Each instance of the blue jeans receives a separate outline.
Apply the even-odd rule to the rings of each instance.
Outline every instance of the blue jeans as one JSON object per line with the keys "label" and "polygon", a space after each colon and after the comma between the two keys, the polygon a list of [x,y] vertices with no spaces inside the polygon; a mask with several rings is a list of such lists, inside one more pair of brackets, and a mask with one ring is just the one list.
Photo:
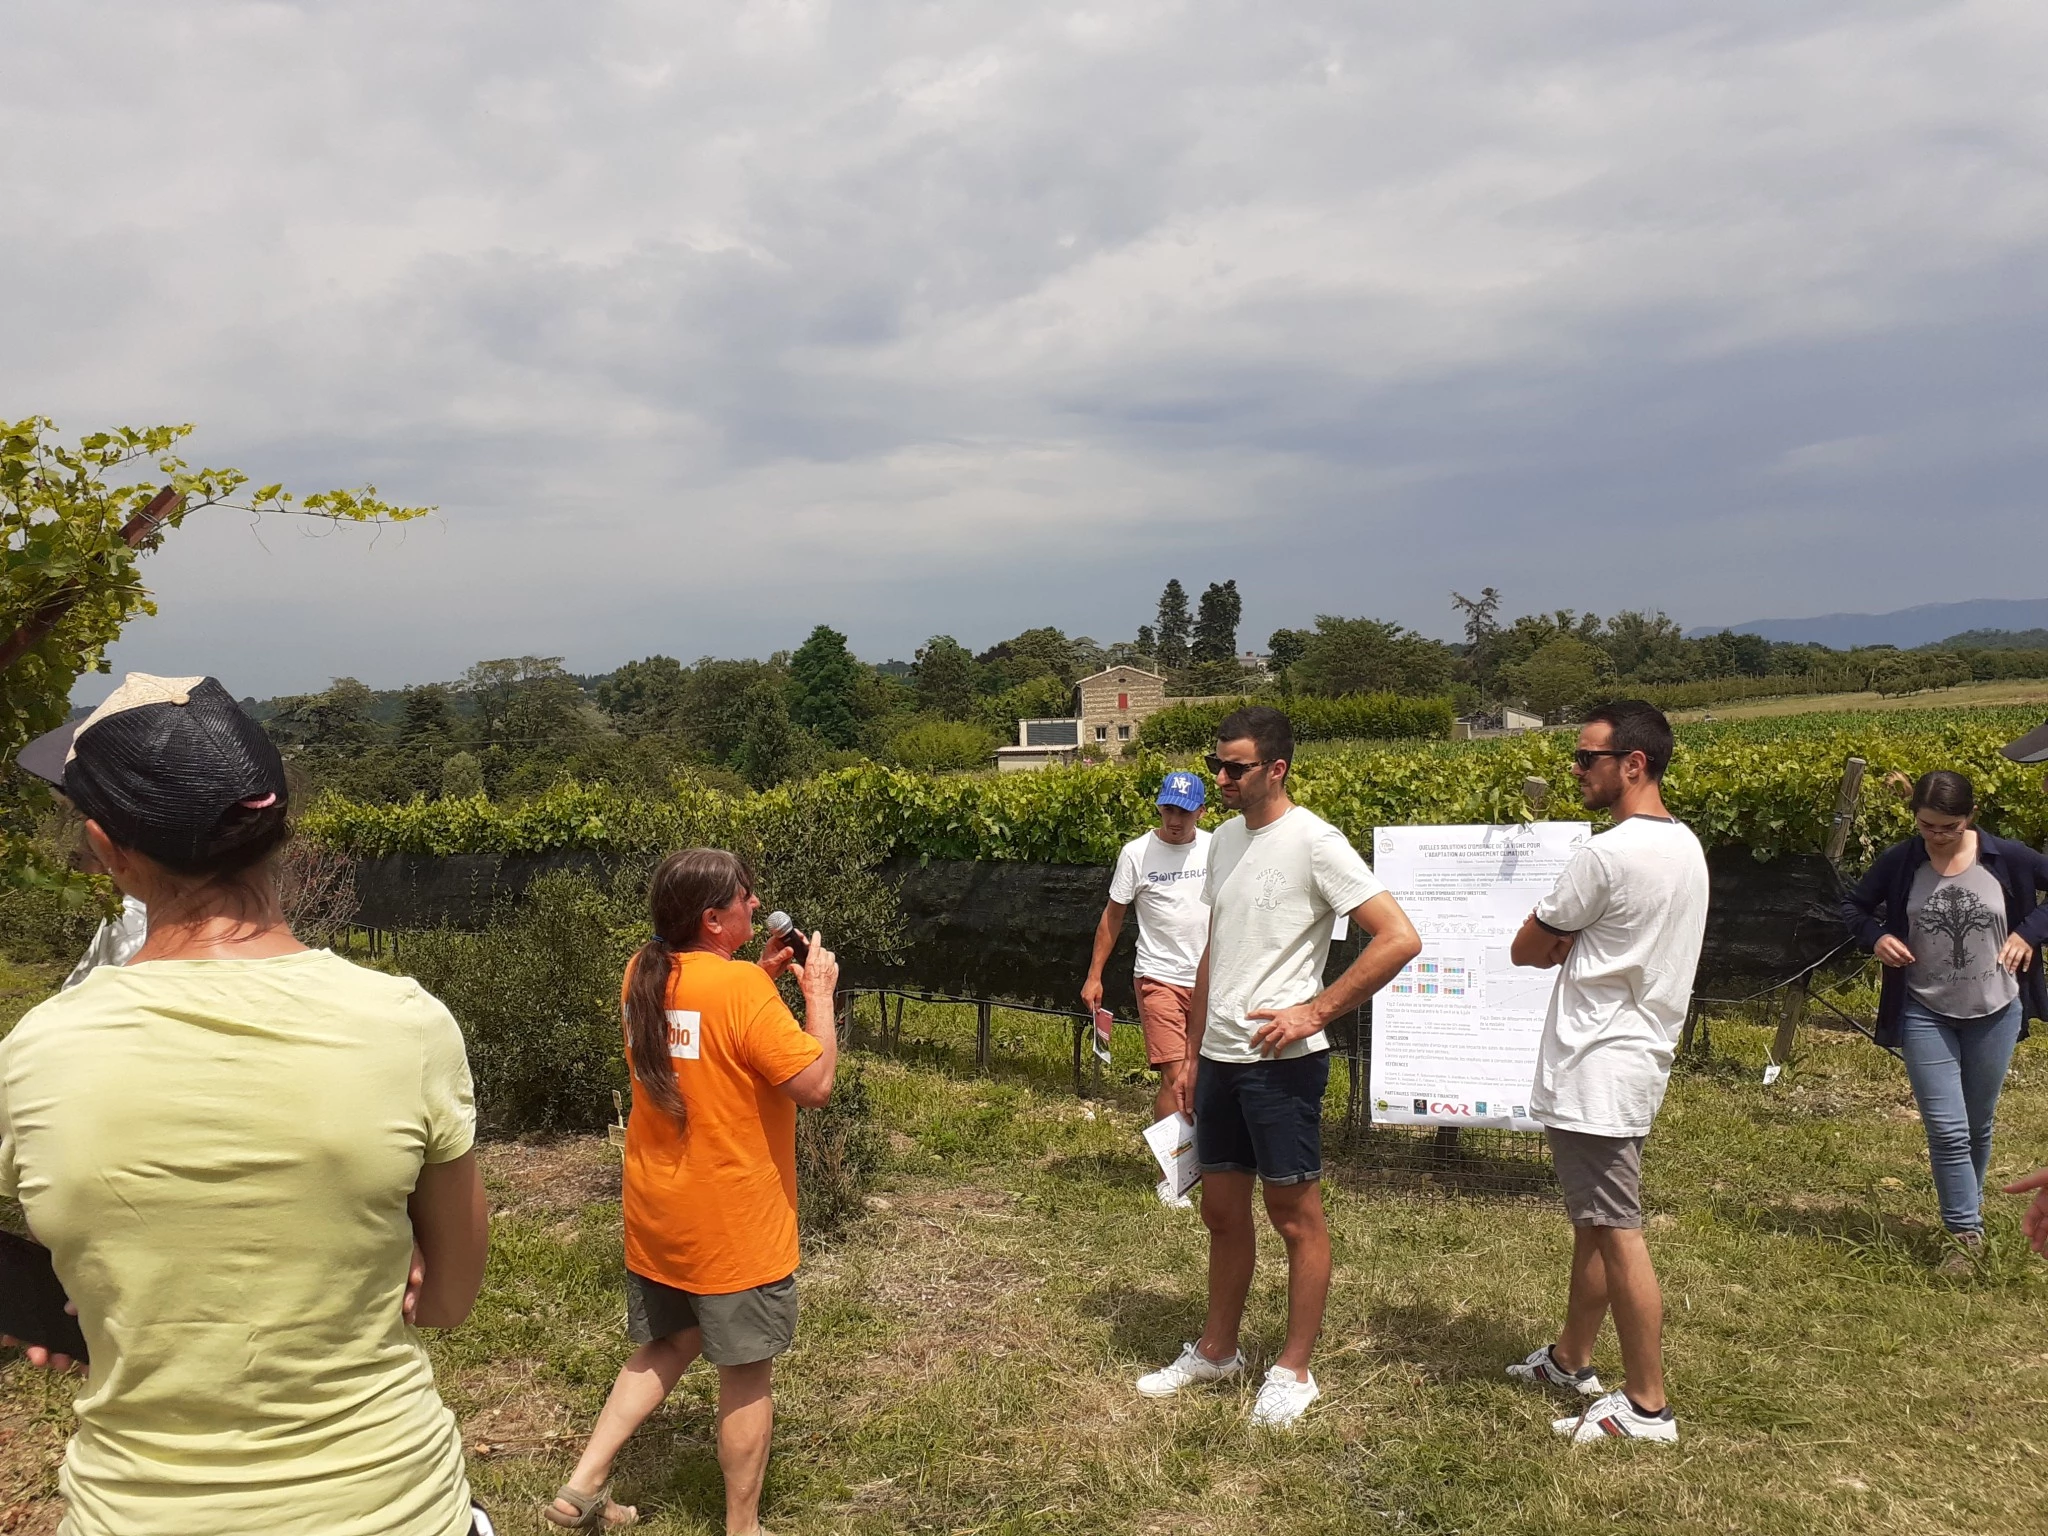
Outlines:
{"label": "blue jeans", "polygon": [[2017,998],[2001,1012],[1974,1020],[1957,1020],[1935,1013],[1909,992],[1901,1016],[1901,1046],[1909,1081],[1927,1133],[1932,1171],[1943,1224],[1953,1234],[1982,1234],[1981,1201],[1991,1153],[1994,1111],[2020,1031],[2023,1003]]}

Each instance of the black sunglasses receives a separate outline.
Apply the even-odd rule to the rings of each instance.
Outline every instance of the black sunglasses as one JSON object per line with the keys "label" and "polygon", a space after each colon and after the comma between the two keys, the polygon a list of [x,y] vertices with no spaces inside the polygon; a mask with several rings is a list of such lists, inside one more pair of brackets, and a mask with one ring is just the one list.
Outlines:
{"label": "black sunglasses", "polygon": [[1632,750],[1600,749],[1576,749],[1573,753],[1573,762],[1580,771],[1590,771],[1598,760],[1603,757],[1624,758],[1630,755]]}
{"label": "black sunglasses", "polygon": [[1205,762],[1210,772],[1220,778],[1225,777],[1237,779],[1252,770],[1266,765],[1266,761],[1240,762],[1225,759],[1213,754],[1205,756]]}

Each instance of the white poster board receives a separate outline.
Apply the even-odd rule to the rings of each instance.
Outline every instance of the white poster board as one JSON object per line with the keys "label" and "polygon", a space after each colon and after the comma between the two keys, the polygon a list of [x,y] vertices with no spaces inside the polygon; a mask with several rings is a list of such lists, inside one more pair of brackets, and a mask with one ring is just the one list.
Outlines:
{"label": "white poster board", "polygon": [[1423,951],[1374,998],[1369,1087],[1374,1121],[1395,1124],[1481,1126],[1537,1131],[1527,1107],[1540,1037],[1557,971],[1514,967],[1508,952],[1513,936],[1592,829],[1586,822],[1539,822],[1517,826],[1413,826],[1376,829],[1374,871],[1413,921],[1423,940]]}

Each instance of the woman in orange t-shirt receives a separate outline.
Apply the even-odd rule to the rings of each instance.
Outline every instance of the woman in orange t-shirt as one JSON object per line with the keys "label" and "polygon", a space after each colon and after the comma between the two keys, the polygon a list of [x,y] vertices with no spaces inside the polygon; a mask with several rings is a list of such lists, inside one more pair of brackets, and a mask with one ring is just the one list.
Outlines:
{"label": "woman in orange t-shirt", "polygon": [[[754,878],[742,859],[720,849],[694,849],[667,857],[655,872],[649,896],[655,935],[630,961],[622,994],[628,1057],[636,1092],[627,1132],[623,1186],[629,1336],[638,1347],[621,1370],[575,1471],[542,1514],[560,1528],[611,1530],[635,1523],[637,1511],[610,1501],[606,1484],[618,1451],[700,1354],[719,1371],[718,1456],[725,1481],[728,1536],[759,1532],[758,1505],[772,1433],[772,1362],[791,1344],[796,1320],[796,1107],[824,1105],[833,1087],[837,1053],[834,1001],[838,962],[813,934],[805,964],[797,966],[788,937],[777,936],[757,965],[732,958],[753,935]],[[786,970],[799,977],[806,1004],[800,1028],[773,983]]]}

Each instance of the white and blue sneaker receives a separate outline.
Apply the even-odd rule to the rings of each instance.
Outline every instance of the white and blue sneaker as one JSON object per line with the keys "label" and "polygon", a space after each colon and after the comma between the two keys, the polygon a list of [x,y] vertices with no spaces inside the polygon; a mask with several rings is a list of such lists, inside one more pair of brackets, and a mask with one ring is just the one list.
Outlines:
{"label": "white and blue sneaker", "polygon": [[1154,1398],[1170,1397],[1187,1386],[1227,1380],[1240,1374],[1245,1364],[1241,1350],[1225,1361],[1212,1361],[1202,1354],[1196,1342],[1188,1342],[1174,1363],[1140,1377],[1134,1385],[1141,1395]]}
{"label": "white and blue sneaker", "polygon": [[1305,1372],[1298,1376],[1292,1370],[1276,1364],[1269,1369],[1251,1413],[1249,1422],[1254,1428],[1290,1429],[1321,1393],[1311,1373]]}
{"label": "white and blue sneaker", "polygon": [[1679,1438],[1675,1416],[1668,1406],[1657,1415],[1645,1414],[1635,1407],[1623,1390],[1614,1390],[1591,1402],[1579,1416],[1554,1420],[1552,1426],[1555,1433],[1569,1438],[1573,1444],[1585,1444],[1610,1439],[1632,1439],[1674,1444]]}
{"label": "white and blue sneaker", "polygon": [[1575,1392],[1586,1397],[1600,1397],[1605,1391],[1595,1371],[1589,1366],[1574,1372],[1560,1366],[1554,1354],[1554,1346],[1546,1345],[1530,1353],[1525,1360],[1506,1366],[1506,1373],[1510,1378],[1538,1387],[1552,1387]]}

